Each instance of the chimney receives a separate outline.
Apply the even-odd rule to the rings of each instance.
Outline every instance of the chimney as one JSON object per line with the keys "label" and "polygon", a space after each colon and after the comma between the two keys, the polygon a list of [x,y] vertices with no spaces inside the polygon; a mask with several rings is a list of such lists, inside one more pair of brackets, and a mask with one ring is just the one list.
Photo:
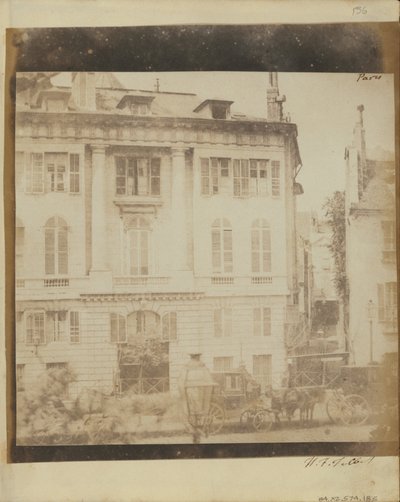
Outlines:
{"label": "chimney", "polygon": [[357,204],[361,198],[368,182],[366,164],[366,155],[365,132],[363,125],[363,116],[364,106],[360,104],[357,108],[359,113],[359,117],[353,130],[353,140],[352,145],[347,148],[345,152],[346,168],[346,211],[349,210],[352,204]]}
{"label": "chimney", "polygon": [[357,107],[359,114],[359,119],[356,123],[353,132],[353,144],[357,152],[358,180],[358,193],[360,199],[365,189],[368,182],[367,172],[366,157],[365,128],[364,130],[363,117],[364,106],[362,104]]}
{"label": "chimney", "polygon": [[72,95],[75,103],[79,109],[90,111],[96,111],[96,78],[94,72],[76,72],[72,74]]}
{"label": "chimney", "polygon": [[268,75],[267,98],[267,119],[272,122],[283,122],[283,103],[286,99],[285,96],[279,96],[278,79],[277,72],[269,72]]}

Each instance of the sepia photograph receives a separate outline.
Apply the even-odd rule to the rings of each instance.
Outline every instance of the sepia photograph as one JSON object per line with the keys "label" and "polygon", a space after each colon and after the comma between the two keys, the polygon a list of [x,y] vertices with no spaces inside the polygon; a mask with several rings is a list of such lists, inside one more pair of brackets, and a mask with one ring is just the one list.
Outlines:
{"label": "sepia photograph", "polygon": [[77,445],[341,442],[397,441],[398,421],[398,350],[395,194],[394,80],[392,74],[248,72],[76,72],[19,72],[16,76],[15,150],[15,321],[16,443],[23,446]]}

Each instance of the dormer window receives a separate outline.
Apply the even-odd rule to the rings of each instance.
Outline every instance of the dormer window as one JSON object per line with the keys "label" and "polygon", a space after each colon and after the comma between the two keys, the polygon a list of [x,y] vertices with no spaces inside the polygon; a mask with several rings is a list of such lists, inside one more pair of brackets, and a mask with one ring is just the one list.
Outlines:
{"label": "dormer window", "polygon": [[68,103],[71,95],[70,91],[58,90],[41,91],[38,97],[37,104],[39,107],[49,112],[62,112],[67,109]]}
{"label": "dormer window", "polygon": [[199,114],[200,117],[217,119],[221,120],[225,120],[230,119],[231,115],[230,111],[230,107],[233,102],[231,101],[213,99],[211,100],[208,99],[202,102],[198,107],[194,109],[194,112]]}
{"label": "dormer window", "polygon": [[117,108],[128,112],[133,115],[149,115],[151,111],[151,103],[155,97],[150,96],[126,95],[125,95],[118,104]]}

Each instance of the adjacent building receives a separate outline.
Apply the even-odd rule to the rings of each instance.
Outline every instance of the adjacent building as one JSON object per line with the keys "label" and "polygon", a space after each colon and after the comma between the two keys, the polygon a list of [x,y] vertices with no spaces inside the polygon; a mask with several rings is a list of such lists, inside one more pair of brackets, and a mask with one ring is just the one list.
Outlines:
{"label": "adjacent building", "polygon": [[346,148],[345,156],[346,166],[346,265],[349,287],[349,331],[353,361],[358,365],[383,362],[388,358],[396,367],[398,342],[397,305],[396,238],[395,209],[395,169],[394,156],[380,149],[368,151],[366,147],[363,114],[364,106],[358,106],[359,118],[355,125],[352,145]]}
{"label": "adjacent building", "polygon": [[260,103],[261,118],[254,118],[232,112],[232,101],[212,98],[202,100],[190,93],[152,91],[126,89],[112,73],[72,73],[69,85],[57,85],[50,74],[17,74],[15,175],[16,193],[16,365],[18,386],[25,389],[46,367],[71,368],[76,378],[68,390],[72,398],[83,388],[94,387],[108,393],[132,388],[142,392],[175,390],[178,377],[191,352],[201,352],[205,364],[216,372],[244,365],[262,385],[279,384],[287,366],[284,330],[297,320],[298,294],[295,222],[296,194],[301,192],[295,180],[301,166],[296,125],[288,121],[283,114],[276,73],[268,74],[267,101]]}

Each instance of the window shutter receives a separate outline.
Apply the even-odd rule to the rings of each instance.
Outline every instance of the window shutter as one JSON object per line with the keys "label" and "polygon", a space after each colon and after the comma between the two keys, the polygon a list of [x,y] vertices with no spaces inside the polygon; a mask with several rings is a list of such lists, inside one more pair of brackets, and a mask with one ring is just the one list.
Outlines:
{"label": "window shutter", "polygon": [[66,227],[59,227],[58,230],[58,274],[68,274],[68,231]]}
{"label": "window shutter", "polygon": [[159,158],[152,158],[151,161],[151,194],[154,195],[160,195],[160,163],[161,159]]}
{"label": "window shutter", "polygon": [[216,309],[218,310],[214,310],[214,336],[219,337],[223,336],[222,335],[222,313],[221,309]]}
{"label": "window shutter", "polygon": [[213,273],[217,273],[221,272],[221,239],[220,230],[218,229],[213,229],[212,232],[212,263]]}
{"label": "window shutter", "polygon": [[45,274],[54,274],[55,272],[55,228],[46,228],[45,231]]}
{"label": "window shutter", "polygon": [[111,329],[110,336],[110,340],[112,343],[116,343],[118,340],[118,320],[117,315],[112,313],[110,316],[110,331]]}
{"label": "window shutter", "polygon": [[232,310],[231,308],[227,308],[225,309],[224,310],[224,336],[231,336],[232,334]]}
{"label": "window shutter", "polygon": [[207,158],[202,158],[200,159],[201,167],[201,194],[204,195],[209,195],[210,193],[210,186],[209,165],[209,159]]}
{"label": "window shutter", "polygon": [[177,338],[177,314],[176,312],[172,312],[171,314],[170,312],[170,334],[169,339],[172,340],[176,340]]}
{"label": "window shutter", "polygon": [[254,308],[253,311],[253,333],[255,336],[259,336],[261,333],[261,309],[259,308]]}
{"label": "window shutter", "polygon": [[384,321],[385,319],[385,308],[384,289],[384,285],[382,284],[378,284],[378,320],[380,321]]}
{"label": "window shutter", "polygon": [[269,307],[265,307],[264,309],[263,307],[263,335],[266,336],[270,336],[271,334],[271,310]]}

